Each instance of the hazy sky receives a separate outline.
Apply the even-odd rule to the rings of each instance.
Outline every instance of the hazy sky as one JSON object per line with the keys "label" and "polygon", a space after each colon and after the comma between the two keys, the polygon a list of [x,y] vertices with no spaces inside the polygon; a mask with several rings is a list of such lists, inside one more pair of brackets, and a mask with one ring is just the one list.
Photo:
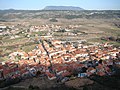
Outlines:
{"label": "hazy sky", "polygon": [[98,9],[101,10],[101,9],[108,10],[109,8],[109,10],[113,9],[111,10],[115,9],[113,10],[119,9],[120,11],[120,0],[0,0],[0,9],[28,9],[26,10],[30,9],[34,10],[32,9],[42,9],[46,6],[54,6],[52,5],[57,6],[77,6],[85,9],[94,10]]}

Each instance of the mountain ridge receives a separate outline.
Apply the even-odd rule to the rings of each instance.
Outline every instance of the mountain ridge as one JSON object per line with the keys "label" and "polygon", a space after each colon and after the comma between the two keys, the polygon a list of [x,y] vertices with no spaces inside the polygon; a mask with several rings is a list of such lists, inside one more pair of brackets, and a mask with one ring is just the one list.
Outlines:
{"label": "mountain ridge", "polygon": [[85,10],[83,8],[72,6],[47,6],[42,10]]}

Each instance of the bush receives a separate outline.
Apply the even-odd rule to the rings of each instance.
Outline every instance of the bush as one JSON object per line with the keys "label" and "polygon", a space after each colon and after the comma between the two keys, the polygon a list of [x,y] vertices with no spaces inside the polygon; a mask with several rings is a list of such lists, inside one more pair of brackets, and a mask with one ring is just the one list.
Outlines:
{"label": "bush", "polygon": [[66,15],[65,18],[68,19],[73,19],[78,18],[82,18],[82,16],[80,15]]}
{"label": "bush", "polygon": [[54,22],[58,22],[58,20],[54,18],[53,18],[48,21]]}

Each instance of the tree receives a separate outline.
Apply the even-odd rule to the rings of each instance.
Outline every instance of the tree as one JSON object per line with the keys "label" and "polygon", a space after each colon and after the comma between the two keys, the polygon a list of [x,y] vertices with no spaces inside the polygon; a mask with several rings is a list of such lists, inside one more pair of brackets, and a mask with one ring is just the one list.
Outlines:
{"label": "tree", "polygon": [[54,18],[53,18],[48,21],[54,22],[58,22],[58,20]]}

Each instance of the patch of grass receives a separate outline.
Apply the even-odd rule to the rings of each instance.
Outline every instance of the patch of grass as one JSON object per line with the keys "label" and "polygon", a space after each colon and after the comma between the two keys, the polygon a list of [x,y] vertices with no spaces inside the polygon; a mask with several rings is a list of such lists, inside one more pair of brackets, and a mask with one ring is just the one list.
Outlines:
{"label": "patch of grass", "polygon": [[43,36],[47,34],[46,33],[49,31],[40,31],[38,32],[34,32],[33,31],[32,36],[36,36],[34,35],[36,34]]}
{"label": "patch of grass", "polygon": [[14,39],[10,39],[10,36],[9,39],[5,39],[1,40],[5,43],[5,42],[9,43],[7,42],[11,43],[15,42],[26,41],[28,39],[24,37],[22,37]]}
{"label": "patch of grass", "polygon": [[63,32],[58,32],[60,33],[56,32],[55,31],[54,36],[63,36]]}
{"label": "patch of grass", "polygon": [[6,61],[10,59],[6,56],[4,57],[0,57],[0,62]]}
{"label": "patch of grass", "polygon": [[110,44],[114,45],[115,46],[120,47],[120,43],[111,41]]}
{"label": "patch of grass", "polygon": [[95,42],[100,43],[104,43],[108,42],[112,45],[117,46],[119,47],[120,45],[120,43],[116,42],[117,41],[112,41],[102,40],[99,38],[95,38],[93,39],[89,39],[88,42],[95,43]]}
{"label": "patch of grass", "polygon": [[24,46],[23,45],[22,50],[26,52],[28,52],[34,49],[37,44],[32,44],[34,45]]}
{"label": "patch of grass", "polygon": [[120,30],[120,28],[114,27],[110,28],[113,30]]}

